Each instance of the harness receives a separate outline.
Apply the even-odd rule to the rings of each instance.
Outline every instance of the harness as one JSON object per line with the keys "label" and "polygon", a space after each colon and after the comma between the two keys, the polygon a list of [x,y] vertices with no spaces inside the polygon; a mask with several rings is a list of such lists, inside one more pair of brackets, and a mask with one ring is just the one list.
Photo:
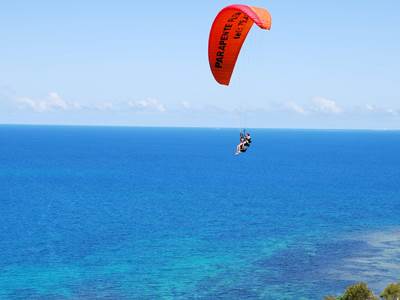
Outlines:
{"label": "harness", "polygon": [[245,152],[246,152],[248,148],[249,148],[251,143],[252,143],[251,138],[247,138],[246,134],[246,130],[244,128],[243,131],[240,131],[240,137],[241,143],[243,143],[241,147],[240,148],[240,152],[244,153]]}

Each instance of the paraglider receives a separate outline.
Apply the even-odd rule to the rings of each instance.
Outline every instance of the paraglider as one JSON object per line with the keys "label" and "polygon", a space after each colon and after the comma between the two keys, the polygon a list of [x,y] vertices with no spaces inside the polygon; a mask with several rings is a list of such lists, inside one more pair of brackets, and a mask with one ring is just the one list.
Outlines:
{"label": "paraglider", "polygon": [[221,10],[215,19],[212,25],[209,38],[209,43],[208,54],[210,67],[215,80],[222,85],[229,85],[232,74],[242,46],[246,39],[247,35],[255,22],[261,29],[268,30],[271,28],[271,16],[266,9],[244,5],[230,5]]}
{"label": "paraglider", "polygon": [[251,136],[249,132],[246,133],[246,130],[243,130],[243,133],[241,130],[240,135],[240,141],[236,148],[236,152],[235,155],[239,155],[241,153],[245,153],[250,146],[252,142]]}
{"label": "paraglider", "polygon": [[[266,9],[244,5],[231,5],[222,9],[216,17],[212,25],[209,37],[208,54],[210,67],[215,80],[222,85],[229,85],[241,48],[248,34],[255,22],[261,29],[270,30],[272,21],[270,13]],[[251,136],[244,130],[240,132],[240,141],[236,148],[236,155],[246,152],[251,143]]]}

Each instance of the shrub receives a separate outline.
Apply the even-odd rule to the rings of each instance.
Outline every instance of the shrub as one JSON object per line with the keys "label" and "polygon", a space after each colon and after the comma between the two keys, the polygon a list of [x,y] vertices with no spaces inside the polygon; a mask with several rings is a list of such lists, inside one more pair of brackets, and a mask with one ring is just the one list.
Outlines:
{"label": "shrub", "polygon": [[377,299],[372,292],[365,283],[361,282],[351,286],[347,288],[344,294],[340,299],[343,300],[373,300]]}
{"label": "shrub", "polygon": [[389,284],[381,294],[380,297],[386,300],[400,300],[400,284],[398,283],[391,283],[393,284]]}

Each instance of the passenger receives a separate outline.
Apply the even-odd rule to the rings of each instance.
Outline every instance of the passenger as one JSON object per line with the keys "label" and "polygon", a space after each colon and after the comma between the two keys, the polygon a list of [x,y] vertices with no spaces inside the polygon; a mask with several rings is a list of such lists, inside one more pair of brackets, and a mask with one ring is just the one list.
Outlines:
{"label": "passenger", "polygon": [[251,146],[249,145],[253,142],[252,141],[250,133],[247,132],[245,135],[245,141],[248,147],[249,146]]}
{"label": "passenger", "polygon": [[237,146],[235,155],[240,155],[238,154],[243,153],[247,151],[248,147],[246,140],[243,136],[241,136],[240,141],[240,142]]}

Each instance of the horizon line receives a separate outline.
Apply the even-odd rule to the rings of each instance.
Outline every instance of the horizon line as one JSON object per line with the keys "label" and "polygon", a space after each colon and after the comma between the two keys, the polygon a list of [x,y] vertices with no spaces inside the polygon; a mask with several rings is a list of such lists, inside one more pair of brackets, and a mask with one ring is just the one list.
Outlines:
{"label": "horizon line", "polygon": [[375,128],[328,128],[306,127],[247,127],[243,128],[237,127],[205,126],[182,126],[170,125],[166,126],[146,125],[140,125],[104,124],[60,124],[38,123],[0,123],[0,127],[5,126],[13,126],[30,127],[28,126],[37,127],[100,127],[123,128],[156,128],[163,129],[161,128],[169,129],[214,129],[218,130],[223,129],[239,130],[243,129],[260,130],[286,130],[323,131],[400,131],[400,129],[382,128],[379,129]]}

